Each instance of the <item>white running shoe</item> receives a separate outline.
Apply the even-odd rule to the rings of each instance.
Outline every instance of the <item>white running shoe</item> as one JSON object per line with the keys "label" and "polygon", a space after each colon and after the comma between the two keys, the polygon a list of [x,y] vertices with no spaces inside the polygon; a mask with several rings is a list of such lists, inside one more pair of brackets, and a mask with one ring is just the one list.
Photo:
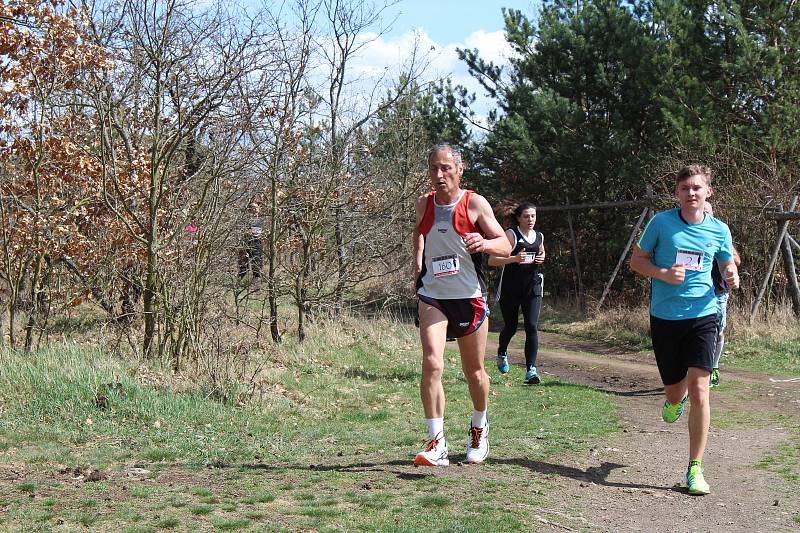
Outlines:
{"label": "white running shoe", "polygon": [[489,454],[489,425],[488,420],[483,428],[471,427],[469,433],[469,440],[466,452],[466,459],[467,463],[475,464],[483,462]]}
{"label": "white running shoe", "polygon": [[424,450],[418,453],[414,460],[414,465],[419,466],[449,466],[447,442],[441,433],[428,442]]}

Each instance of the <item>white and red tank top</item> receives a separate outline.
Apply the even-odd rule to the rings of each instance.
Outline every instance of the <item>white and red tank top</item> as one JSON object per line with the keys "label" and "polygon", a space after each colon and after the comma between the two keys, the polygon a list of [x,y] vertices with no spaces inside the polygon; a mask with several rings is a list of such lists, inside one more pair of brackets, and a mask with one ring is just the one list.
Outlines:
{"label": "white and red tank top", "polygon": [[417,280],[417,292],[424,296],[440,299],[459,299],[480,297],[486,293],[486,285],[481,266],[481,253],[468,254],[463,238],[465,234],[473,232],[484,233],[469,220],[468,209],[471,196],[475,193],[470,190],[464,190],[456,201],[449,205],[436,204],[434,191],[428,194],[426,208],[418,229],[424,237],[423,261],[422,270]]}

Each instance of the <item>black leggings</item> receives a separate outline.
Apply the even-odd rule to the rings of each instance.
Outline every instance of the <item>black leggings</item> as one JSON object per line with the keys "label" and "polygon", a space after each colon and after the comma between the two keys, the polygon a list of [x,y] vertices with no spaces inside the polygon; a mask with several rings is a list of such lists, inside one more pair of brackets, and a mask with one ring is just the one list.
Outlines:
{"label": "black leggings", "polygon": [[518,329],[518,317],[520,306],[522,310],[526,337],[525,346],[526,368],[536,365],[538,350],[538,322],[542,301],[542,295],[536,296],[531,294],[527,296],[515,295],[501,297],[499,302],[504,322],[504,327],[499,336],[499,343],[498,354],[505,354],[511,339]]}

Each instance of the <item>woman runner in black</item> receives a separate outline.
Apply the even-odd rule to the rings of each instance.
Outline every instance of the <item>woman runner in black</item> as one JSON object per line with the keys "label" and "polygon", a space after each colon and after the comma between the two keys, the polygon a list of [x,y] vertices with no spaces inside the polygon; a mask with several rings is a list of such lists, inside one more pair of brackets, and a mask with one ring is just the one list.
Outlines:
{"label": "woman runner in black", "polygon": [[489,265],[503,267],[497,293],[505,328],[500,332],[497,360],[497,368],[503,375],[509,371],[507,347],[517,328],[519,309],[522,308],[526,337],[525,344],[526,372],[524,384],[537,384],[541,382],[536,367],[538,348],[538,321],[542,302],[543,288],[543,274],[539,272],[539,267],[545,260],[544,238],[542,234],[534,230],[536,219],[536,208],[532,203],[522,202],[513,212],[513,227],[506,231],[506,235],[513,248],[509,258],[489,257]]}

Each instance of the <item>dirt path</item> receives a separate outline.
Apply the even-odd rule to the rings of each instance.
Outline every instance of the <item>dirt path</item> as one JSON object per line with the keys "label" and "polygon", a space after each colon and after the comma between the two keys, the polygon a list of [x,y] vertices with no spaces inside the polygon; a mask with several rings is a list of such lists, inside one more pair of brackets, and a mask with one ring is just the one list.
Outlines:
{"label": "dirt path", "polygon": [[[538,368],[545,378],[556,377],[612,393],[620,406],[622,431],[596,449],[589,450],[583,457],[556,457],[549,460],[554,466],[554,482],[560,486],[561,512],[542,513],[541,522],[553,530],[678,532],[683,531],[799,531],[800,525],[792,519],[800,510],[800,484],[786,481],[776,473],[754,466],[790,439],[791,429],[778,425],[776,415],[788,415],[787,423],[797,424],[800,411],[800,382],[770,382],[768,377],[744,371],[723,370],[722,379],[733,385],[712,391],[712,425],[704,465],[713,493],[705,497],[689,496],[683,487],[688,441],[688,431],[684,419],[672,426],[661,421],[662,387],[652,355],[621,351],[601,344],[542,333]],[[723,428],[714,426],[714,412],[730,421],[732,411],[743,423]],[[510,359],[517,364],[523,364],[522,352],[512,344]],[[758,413],[770,413],[763,419]]]}

